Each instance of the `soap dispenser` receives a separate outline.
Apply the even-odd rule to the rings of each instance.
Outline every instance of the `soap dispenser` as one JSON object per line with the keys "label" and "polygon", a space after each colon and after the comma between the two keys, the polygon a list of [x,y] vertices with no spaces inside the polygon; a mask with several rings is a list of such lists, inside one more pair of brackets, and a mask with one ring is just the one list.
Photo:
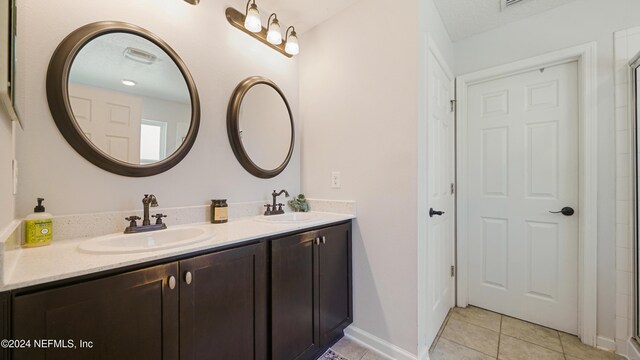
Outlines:
{"label": "soap dispenser", "polygon": [[45,212],[45,208],[41,203],[45,200],[42,198],[37,198],[38,204],[34,209],[34,213],[28,215],[25,219],[25,229],[23,247],[36,247],[48,245],[51,243],[53,235],[52,219],[53,215]]}

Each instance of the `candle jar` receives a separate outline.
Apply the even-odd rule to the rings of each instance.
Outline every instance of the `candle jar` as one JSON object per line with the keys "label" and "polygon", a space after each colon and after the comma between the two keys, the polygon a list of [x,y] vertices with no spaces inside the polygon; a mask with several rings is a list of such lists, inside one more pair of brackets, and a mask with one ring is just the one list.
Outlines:
{"label": "candle jar", "polygon": [[211,209],[211,223],[226,223],[228,220],[228,207],[226,199],[218,199],[216,200],[212,200]]}

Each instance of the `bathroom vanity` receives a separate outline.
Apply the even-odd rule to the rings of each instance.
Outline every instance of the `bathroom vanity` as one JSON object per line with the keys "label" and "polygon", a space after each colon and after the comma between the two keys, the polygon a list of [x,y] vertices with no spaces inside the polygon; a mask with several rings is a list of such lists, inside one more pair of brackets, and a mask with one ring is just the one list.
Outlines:
{"label": "bathroom vanity", "polygon": [[[268,224],[251,219],[210,226],[217,229],[216,240],[191,246],[189,250],[164,250],[163,255],[151,254],[138,255],[86,254],[77,251],[77,243],[60,245],[61,249],[37,249],[57,255],[60,267],[71,261],[81,265],[93,257],[97,269],[112,268],[95,272],[69,268],[72,274],[85,274],[23,287],[16,281],[17,288],[1,293],[2,338],[30,341],[30,345],[15,343],[26,347],[4,352],[4,358],[24,359],[314,359],[342,336],[342,332],[352,321],[351,216],[333,216],[304,225]],[[36,348],[33,341],[45,339],[61,340],[65,347],[53,346]],[[21,250],[24,258],[16,260],[21,268],[40,255]]]}

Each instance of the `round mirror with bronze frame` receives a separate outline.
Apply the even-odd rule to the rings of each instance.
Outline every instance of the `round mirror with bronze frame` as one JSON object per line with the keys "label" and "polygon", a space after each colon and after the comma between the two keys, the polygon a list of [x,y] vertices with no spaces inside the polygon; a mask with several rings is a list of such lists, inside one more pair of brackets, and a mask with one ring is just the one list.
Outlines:
{"label": "round mirror with bronze frame", "polygon": [[244,169],[253,175],[260,178],[273,178],[282,172],[288,164],[293,154],[295,139],[293,118],[289,104],[282,90],[272,81],[263,77],[255,76],[243,80],[235,89],[230,100],[227,113],[227,131],[230,143],[234,154]]}
{"label": "round mirror with bronze frame", "polygon": [[[142,177],[155,175],[171,169],[184,158],[193,146],[198,132],[200,119],[200,107],[199,98],[195,83],[185,64],[174,50],[158,36],[138,26],[122,22],[106,21],[88,24],[72,32],[59,44],[50,61],[46,80],[46,88],[49,107],[57,127],[70,145],[81,155],[96,166],[113,173],[131,177]],[[72,66],[81,51],[90,43],[99,38],[105,39],[113,35],[132,36],[140,42],[144,41],[154,48],[164,52],[161,56],[166,59],[164,66],[170,63],[176,67],[174,71],[178,78],[180,74],[184,83],[178,85],[184,89],[185,109],[188,131],[184,125],[183,133],[176,142],[174,151],[151,161],[142,161],[140,153],[137,160],[125,161],[117,157],[109,155],[105,150],[92,142],[91,137],[86,135],[75,115],[70,99],[70,78]],[[129,54],[118,53],[125,57]],[[142,55],[155,57],[146,53]],[[138,123],[144,119],[137,118]],[[140,125],[136,131],[140,132]]]}

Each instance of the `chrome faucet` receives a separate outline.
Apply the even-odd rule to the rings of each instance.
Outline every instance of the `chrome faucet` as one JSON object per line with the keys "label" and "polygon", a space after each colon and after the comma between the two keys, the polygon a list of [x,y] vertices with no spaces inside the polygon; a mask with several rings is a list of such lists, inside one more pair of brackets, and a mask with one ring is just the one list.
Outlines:
{"label": "chrome faucet", "polygon": [[[265,206],[267,209],[264,214],[265,216],[281,214],[284,214],[284,210],[281,208],[285,205],[281,203],[279,205],[277,202],[277,197],[283,194],[284,192],[285,196],[285,197],[289,197],[289,193],[285,190],[284,189],[279,192],[273,191],[272,196],[273,200],[272,204],[266,204]],[[276,207],[278,207],[277,211]]]}
{"label": "chrome faucet", "polygon": [[166,229],[167,225],[163,223],[162,219],[167,217],[166,215],[159,213],[153,216],[156,220],[155,224],[151,224],[149,212],[149,207],[157,207],[158,203],[155,195],[151,194],[145,194],[142,200],[143,206],[143,222],[141,226],[137,226],[137,221],[142,219],[138,216],[133,215],[124,219],[129,221],[130,225],[125,229],[124,233],[128,234]]}

